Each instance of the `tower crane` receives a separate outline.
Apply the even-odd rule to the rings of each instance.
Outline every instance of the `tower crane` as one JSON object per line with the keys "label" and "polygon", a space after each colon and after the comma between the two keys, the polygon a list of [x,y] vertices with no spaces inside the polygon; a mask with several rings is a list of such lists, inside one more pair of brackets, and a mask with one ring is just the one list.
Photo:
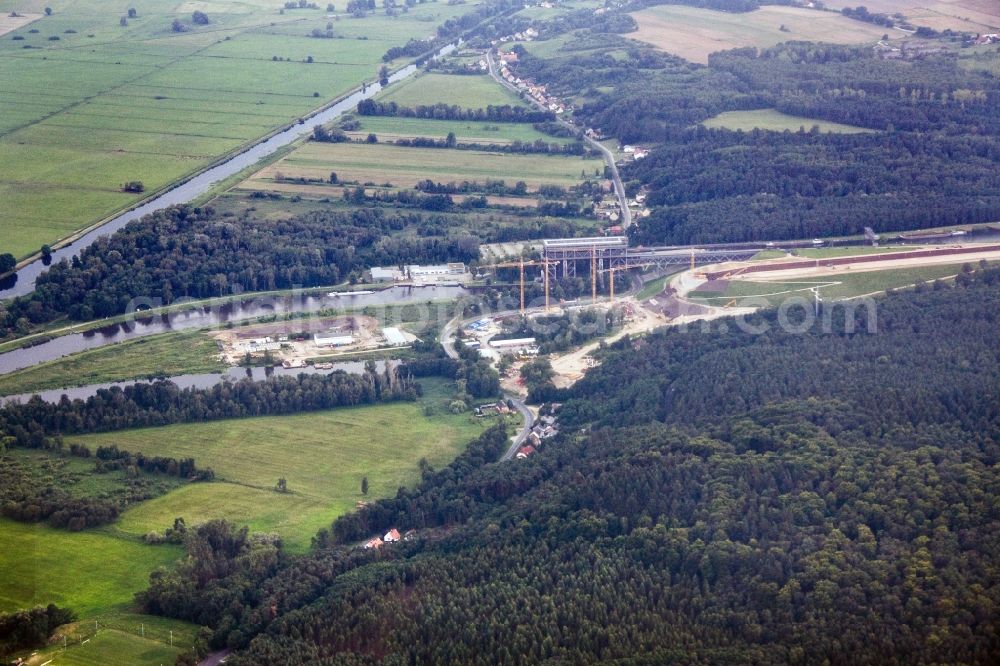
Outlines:
{"label": "tower crane", "polygon": [[523,316],[526,310],[525,289],[525,268],[538,266],[542,267],[545,299],[545,311],[548,312],[550,308],[550,283],[548,266],[557,264],[558,262],[554,260],[526,260],[522,257],[516,261],[495,263],[486,265],[481,265],[480,268],[519,268],[519,274],[520,311]]}

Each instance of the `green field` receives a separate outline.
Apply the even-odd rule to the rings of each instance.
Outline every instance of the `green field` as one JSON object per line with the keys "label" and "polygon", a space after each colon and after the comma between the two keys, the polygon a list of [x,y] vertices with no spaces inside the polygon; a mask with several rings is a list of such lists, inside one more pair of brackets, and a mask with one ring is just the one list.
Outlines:
{"label": "green field", "polygon": [[792,251],[792,254],[801,257],[822,259],[849,256],[869,255],[903,251],[911,251],[919,248],[914,246],[900,247],[884,247],[855,246],[851,247],[836,247],[814,248],[797,249]]}
{"label": "green field", "polygon": [[[356,506],[357,501],[393,495],[400,486],[413,483],[419,475],[417,462],[424,457],[434,466],[446,465],[473,438],[481,432],[485,424],[468,414],[452,415],[446,407],[452,387],[441,380],[424,379],[425,396],[415,403],[396,403],[276,417],[266,417],[177,425],[68,438],[67,443],[78,442],[94,447],[115,442],[119,447],[152,455],[194,457],[200,467],[212,467],[218,480],[212,483],[191,484],[125,511],[120,521],[120,529],[135,536],[167,528],[181,515],[192,525],[214,518],[225,518],[260,531],[279,532],[294,551],[304,550],[317,530]],[[278,478],[286,478],[290,492],[285,495],[274,490]],[[360,493],[361,478],[368,475],[370,487],[368,498]]]}
{"label": "green field", "polygon": [[497,123],[388,117],[364,116],[357,116],[356,120],[360,121],[360,128],[348,134],[363,136],[374,132],[382,142],[401,137],[426,137],[438,139],[445,139],[449,132],[453,132],[459,142],[505,144],[515,141],[532,142],[540,139],[548,143],[570,143],[573,139],[554,137],[534,129],[531,124],[521,123]]}
{"label": "green field", "polygon": [[[151,192],[210,164],[218,157],[289,123],[376,75],[387,48],[428,36],[444,20],[470,12],[475,4],[422,3],[392,18],[376,12],[363,19],[328,17],[323,9],[278,12],[280,4],[253,0],[243,3],[214,0],[185,4],[155,0],[137,6],[139,16],[118,25],[125,6],[110,7],[98,0],[78,0],[54,8],[54,14],[0,37],[0,195],[0,251],[23,257],[130,205]],[[43,11],[42,0],[0,0],[0,14]],[[145,183],[145,195],[120,192],[121,184],[134,179]],[[191,9],[205,10],[211,22],[206,26],[190,26]],[[312,29],[326,30],[327,21],[333,23],[334,40],[309,37]],[[175,17],[190,29],[179,33],[170,28]]]}
{"label": "green field", "polygon": [[[0,536],[5,545],[0,551],[0,611],[7,612],[36,605],[52,603],[70,607],[83,619],[114,613],[127,612],[131,607],[133,594],[146,587],[149,573],[157,567],[170,565],[181,555],[181,548],[173,546],[147,546],[138,540],[115,534],[110,528],[74,533],[37,524],[28,525],[0,517]],[[110,562],[121,564],[113,567],[107,566]]]}
{"label": "green field", "polygon": [[788,256],[785,251],[776,249],[772,249],[768,250],[763,250],[758,252],[749,259],[749,261],[760,261],[779,258]]}
{"label": "green field", "polygon": [[91,637],[86,638],[86,643],[76,644],[65,650],[59,647],[42,650],[29,664],[41,664],[51,659],[53,664],[75,666],[107,666],[113,664],[172,664],[183,650],[182,646],[190,645],[190,641],[182,644],[180,635],[175,635],[175,648],[166,643],[115,629],[102,629]]}
{"label": "green field", "polygon": [[963,263],[912,268],[846,273],[830,276],[810,278],[790,279],[786,281],[754,281],[730,280],[724,293],[694,290],[687,297],[713,305],[720,305],[735,299],[737,307],[758,307],[762,305],[778,306],[787,299],[791,297],[813,299],[811,289],[818,287],[822,300],[838,300],[911,286],[918,283],[954,276],[962,270]]}
{"label": "green field", "polygon": [[724,112],[705,121],[701,124],[709,128],[722,128],[747,131],[757,129],[775,131],[789,131],[796,132],[800,130],[810,131],[813,126],[818,126],[819,131],[826,133],[860,133],[873,131],[864,128],[785,114],[773,109]]}
{"label": "green field", "polygon": [[[337,172],[340,181],[357,181],[408,189],[425,179],[443,182],[470,180],[503,179],[512,185],[523,180],[533,190],[544,184],[571,186],[579,183],[581,172],[591,174],[603,165],[599,159],[585,159],[581,157],[526,154],[513,154],[484,151],[402,147],[384,144],[342,143],[337,144],[308,142],[286,158],[262,170],[239,187],[255,189],[272,189],[289,192],[297,192],[302,188],[294,182],[276,183],[276,181],[300,178],[326,180],[331,171]],[[331,197],[340,192],[337,188],[331,192]],[[273,183],[282,187],[269,187]]]}
{"label": "green field", "polygon": [[222,372],[227,366],[216,358],[218,353],[215,341],[203,333],[187,332],[155,335],[78,353],[66,357],[0,376],[0,396],[21,394],[36,391],[132,379],[193,373]]}
{"label": "green field", "polygon": [[409,107],[441,103],[466,108],[484,108],[490,105],[525,105],[519,97],[497,83],[487,75],[454,75],[435,73],[427,73],[391,85],[386,92],[379,96],[380,101],[395,102],[401,106]]}

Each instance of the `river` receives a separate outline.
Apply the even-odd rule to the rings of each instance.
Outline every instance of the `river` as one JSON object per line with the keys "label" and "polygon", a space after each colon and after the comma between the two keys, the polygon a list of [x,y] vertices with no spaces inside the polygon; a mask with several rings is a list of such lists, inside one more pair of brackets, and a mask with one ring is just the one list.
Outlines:
{"label": "river", "polygon": [[[249,167],[283,147],[312,132],[315,126],[329,122],[354,109],[359,102],[372,97],[381,90],[381,86],[376,82],[368,85],[364,91],[359,89],[334,104],[310,117],[252,146],[245,151],[198,174],[137,207],[124,212],[65,246],[52,252],[51,261],[69,260],[100,237],[113,233],[127,224],[153,212],[175,205],[189,202],[208,191],[217,183]],[[26,265],[0,283],[0,299],[27,295],[33,291],[38,277],[48,266],[39,259]],[[390,82],[397,82],[410,76],[418,70],[412,63],[389,76]],[[437,52],[438,56],[447,54],[457,47],[450,43]]]}
{"label": "river", "polygon": [[[302,294],[295,296],[253,298],[216,307],[193,309],[115,324],[83,332],[61,336],[37,345],[0,354],[0,374],[5,374],[74,353],[136,338],[165,332],[218,327],[233,323],[271,315],[283,315],[291,313],[309,313],[327,310],[342,311],[368,307],[381,308],[424,304],[430,301],[454,301],[471,293],[467,289],[457,286],[398,286],[365,294]],[[428,312],[427,316],[436,318],[436,312]]]}
{"label": "river", "polygon": [[[304,368],[290,369],[279,367],[256,367],[252,368],[234,367],[220,374],[187,374],[164,378],[183,388],[209,388],[223,381],[236,381],[246,378],[261,381],[272,376],[297,376],[301,374],[328,374],[339,370],[353,374],[361,374],[365,368],[365,362],[360,361],[334,363],[332,369],[320,370],[310,366]],[[143,379],[118,382],[93,384],[84,386],[46,390],[23,394],[0,397],[0,402],[24,402],[36,395],[48,402],[58,402],[64,394],[70,399],[85,399],[97,394],[99,390],[115,387],[121,388],[150,381]],[[375,361],[378,372],[382,372],[386,366],[386,360]],[[389,363],[398,363],[398,361],[389,361]]]}

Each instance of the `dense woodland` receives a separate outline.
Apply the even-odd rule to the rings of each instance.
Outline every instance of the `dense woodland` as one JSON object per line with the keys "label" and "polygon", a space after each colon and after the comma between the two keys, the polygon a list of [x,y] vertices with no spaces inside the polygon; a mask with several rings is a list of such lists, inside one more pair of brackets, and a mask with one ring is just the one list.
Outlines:
{"label": "dense woodland", "polygon": [[[883,60],[872,48],[790,43],[764,50],[738,49],[711,55],[708,67],[692,64],[612,35],[581,31],[578,39],[551,58],[541,59],[522,49],[517,72],[544,83],[558,95],[584,94],[586,101],[575,114],[582,122],[624,142],[652,146],[651,156],[622,170],[632,192],[645,185],[654,214],[633,228],[634,240],[644,243],[688,243],[781,239],[861,233],[866,225],[880,232],[1000,220],[1000,113],[1000,80],[987,71],[964,67],[955,54],[930,56],[915,60]],[[855,136],[812,132],[807,120],[801,132],[706,130],[697,124],[722,112],[770,108],[801,117],[853,125],[870,131]]]}
{"label": "dense woodland", "polygon": [[[229,537],[190,544],[191,561],[170,577],[158,574],[143,599],[148,607],[215,627],[214,644],[242,648],[227,663],[535,663],[549,659],[583,664],[624,658],[642,663],[841,663],[994,662],[1000,655],[1000,556],[998,375],[1000,270],[963,273],[957,284],[891,295],[876,308],[831,313],[829,330],[817,325],[795,334],[777,330],[775,313],[764,313],[750,323],[773,325],[767,333],[684,330],[667,330],[637,341],[625,339],[607,351],[603,364],[561,397],[560,434],[526,462],[489,464],[503,444],[482,442],[440,472],[426,468],[421,486],[341,519],[317,539],[318,551],[298,560],[266,559],[261,583],[248,558],[230,555]],[[334,545],[389,528],[417,529],[417,539],[371,551]]]}
{"label": "dense woodland", "polygon": [[457,229],[448,220],[436,219],[418,212],[390,211],[375,208],[343,212],[315,212],[264,225],[252,216],[220,216],[211,209],[179,206],[149,215],[112,235],[98,239],[70,262],[60,261],[38,278],[36,291],[29,296],[0,304],[0,326],[6,334],[64,315],[76,320],[88,320],[125,313],[132,298],[148,297],[168,304],[183,297],[202,298],[240,292],[338,284],[370,266],[471,260],[478,257],[478,240]]}

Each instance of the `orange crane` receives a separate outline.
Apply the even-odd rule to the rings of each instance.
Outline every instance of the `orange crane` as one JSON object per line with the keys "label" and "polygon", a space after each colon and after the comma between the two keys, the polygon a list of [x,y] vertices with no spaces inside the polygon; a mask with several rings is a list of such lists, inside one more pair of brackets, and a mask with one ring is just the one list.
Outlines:
{"label": "orange crane", "polygon": [[541,266],[543,275],[545,300],[545,311],[548,312],[550,307],[550,290],[548,266],[559,263],[554,260],[525,260],[523,257],[514,262],[503,262],[485,265],[481,265],[480,268],[519,268],[519,274],[520,308],[521,314],[524,314],[526,309],[525,294],[525,267]]}
{"label": "orange crane", "polygon": [[625,271],[636,267],[634,266],[619,266],[601,270],[599,272],[609,273],[609,301],[614,304],[615,290],[615,272]]}

